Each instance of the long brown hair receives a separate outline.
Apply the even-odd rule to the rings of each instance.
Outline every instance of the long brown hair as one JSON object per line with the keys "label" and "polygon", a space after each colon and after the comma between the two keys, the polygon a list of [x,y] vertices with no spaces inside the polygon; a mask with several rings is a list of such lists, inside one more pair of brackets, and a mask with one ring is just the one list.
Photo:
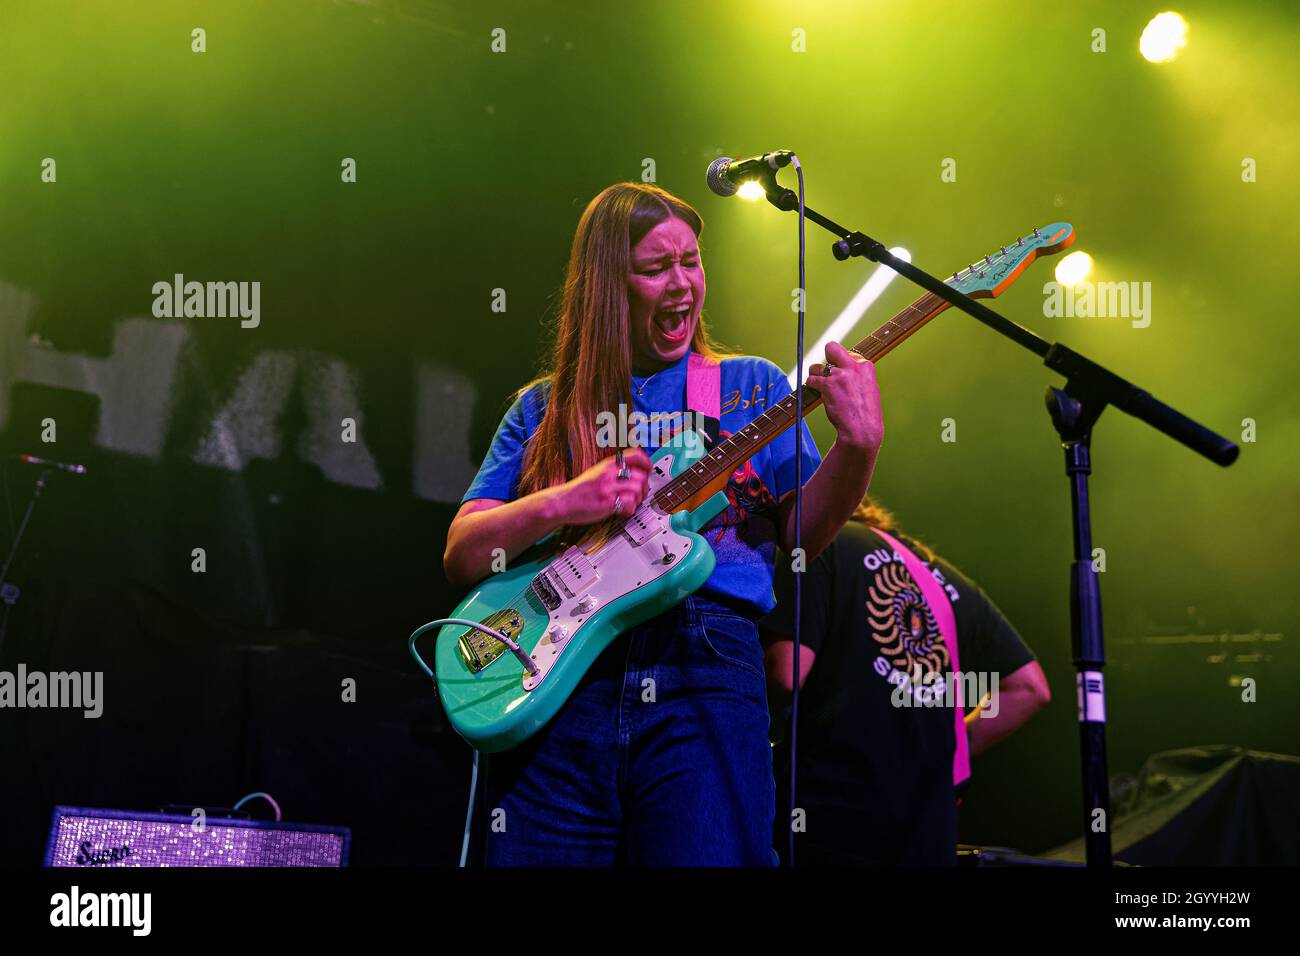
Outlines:
{"label": "long brown hair", "polygon": [[[597,413],[614,410],[621,401],[631,408],[631,334],[627,285],[633,247],[654,227],[674,216],[689,224],[698,239],[704,226],[700,215],[689,205],[656,185],[630,182],[608,186],[588,204],[579,221],[571,249],[550,359],[543,374],[515,393],[520,396],[540,382],[551,382],[545,413],[524,454],[518,492],[522,496],[569,480],[616,450],[597,447]],[[691,350],[717,360],[725,354],[709,335],[702,313],[692,336]]]}

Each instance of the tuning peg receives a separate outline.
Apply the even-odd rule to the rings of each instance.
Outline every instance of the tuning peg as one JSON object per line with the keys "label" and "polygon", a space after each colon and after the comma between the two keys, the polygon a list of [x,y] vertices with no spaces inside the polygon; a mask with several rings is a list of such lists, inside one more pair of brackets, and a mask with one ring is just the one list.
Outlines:
{"label": "tuning peg", "polygon": [[1008,249],[1004,246],[1000,248],[1000,253],[1004,255],[1007,254]]}
{"label": "tuning peg", "polygon": [[1032,231],[1035,238],[1041,238],[1040,229],[1036,228]]}

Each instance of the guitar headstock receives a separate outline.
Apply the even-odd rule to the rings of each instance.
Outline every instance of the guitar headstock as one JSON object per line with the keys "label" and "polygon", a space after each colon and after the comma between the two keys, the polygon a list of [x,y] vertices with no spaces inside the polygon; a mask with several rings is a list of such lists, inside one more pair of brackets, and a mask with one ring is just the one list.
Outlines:
{"label": "guitar headstock", "polygon": [[953,274],[947,281],[949,285],[973,298],[995,297],[1001,294],[1029,264],[1039,257],[1054,254],[1074,243],[1075,233],[1070,223],[1059,222],[1034,230],[1030,235],[1018,238],[1014,243],[1003,247]]}

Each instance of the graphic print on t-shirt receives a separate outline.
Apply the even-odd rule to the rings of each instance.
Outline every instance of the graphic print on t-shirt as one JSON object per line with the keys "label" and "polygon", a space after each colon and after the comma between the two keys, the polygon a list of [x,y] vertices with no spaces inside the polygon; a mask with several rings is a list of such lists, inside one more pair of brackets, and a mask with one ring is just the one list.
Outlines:
{"label": "graphic print on t-shirt", "polygon": [[941,674],[948,668],[949,656],[934,616],[923,600],[918,587],[903,565],[891,563],[879,568],[869,586],[867,606],[869,626],[880,653],[892,666],[908,675],[914,683],[924,683],[930,674]]}
{"label": "graphic print on t-shirt", "polygon": [[[736,527],[738,535],[743,536],[748,515],[754,513],[768,513],[777,506],[776,499],[755,469],[751,461],[746,461],[741,467],[732,473],[724,490],[729,503],[728,507],[701,531],[716,548],[727,528]],[[761,407],[766,411],[767,401],[766,390],[754,384],[748,397],[742,397],[740,389],[733,389],[720,396],[720,416],[725,416],[734,411]],[[720,429],[718,438],[719,442],[729,439],[734,432]]]}
{"label": "graphic print on t-shirt", "polygon": [[[736,527],[738,536],[744,538],[749,515],[754,513],[767,514],[774,512],[777,504],[776,499],[755,469],[751,461],[747,461],[732,473],[724,490],[729,505],[700,531],[716,548],[728,528]],[[732,433],[728,431],[719,431],[719,441],[729,438]]]}
{"label": "graphic print on t-shirt", "polygon": [[[868,575],[866,610],[870,634],[878,653],[873,662],[874,671],[893,685],[906,684],[913,695],[928,697],[931,693],[944,694],[945,676],[950,670],[950,656],[936,619],[902,560],[892,549],[876,548],[863,557],[863,566]],[[932,572],[942,585],[946,583],[937,572]]]}
{"label": "graphic print on t-shirt", "polygon": [[[746,460],[739,468],[732,472],[723,490],[728,502],[728,506],[699,532],[718,550],[728,529],[734,528],[739,539],[745,540],[750,514],[774,514],[777,503],[776,498],[750,460]],[[672,442],[687,427],[695,425],[693,419],[684,419],[681,413],[656,413],[647,416],[648,426],[659,429],[650,433],[660,435],[664,443]],[[739,390],[733,390],[722,398],[722,412],[766,406],[766,398],[755,384],[751,399],[741,399]],[[717,429],[716,441],[706,440],[706,448],[711,448],[731,437],[733,431]]]}

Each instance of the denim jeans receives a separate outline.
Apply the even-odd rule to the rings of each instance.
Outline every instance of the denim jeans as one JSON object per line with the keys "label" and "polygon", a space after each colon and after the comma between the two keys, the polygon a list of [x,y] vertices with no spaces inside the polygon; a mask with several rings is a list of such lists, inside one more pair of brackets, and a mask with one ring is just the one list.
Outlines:
{"label": "denim jeans", "polygon": [[690,597],[677,607],[621,635],[599,657],[555,719],[522,746],[490,757],[486,782],[486,863],[491,866],[537,865],[770,866],[774,863],[771,841],[775,799],[762,652],[754,622],[733,610],[702,597]]}

